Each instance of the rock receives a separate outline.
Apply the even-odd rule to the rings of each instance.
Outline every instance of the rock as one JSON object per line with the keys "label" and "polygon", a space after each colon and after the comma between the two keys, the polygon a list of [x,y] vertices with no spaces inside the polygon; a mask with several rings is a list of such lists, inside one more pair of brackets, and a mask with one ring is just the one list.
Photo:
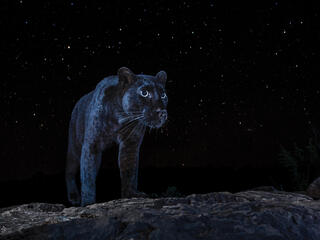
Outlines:
{"label": "rock", "polygon": [[313,198],[316,199],[320,199],[320,177],[319,177],[310,184],[307,189],[307,194]]}
{"label": "rock", "polygon": [[233,194],[228,192],[209,193],[205,194],[195,194],[182,198],[165,198],[151,199],[145,198],[121,199],[103,203],[99,203],[83,207],[74,207],[66,208],[60,204],[32,203],[0,209],[0,239],[77,239],[144,240],[148,239],[161,240],[179,239],[183,240],[204,239],[227,240],[272,240],[299,240],[320,240],[320,201],[315,201],[311,197],[301,194],[278,191],[271,192],[261,191],[245,191]]}
{"label": "rock", "polygon": [[271,186],[258,186],[260,187],[256,187],[249,190],[258,191],[263,191],[270,192],[274,192],[278,191],[275,187]]}

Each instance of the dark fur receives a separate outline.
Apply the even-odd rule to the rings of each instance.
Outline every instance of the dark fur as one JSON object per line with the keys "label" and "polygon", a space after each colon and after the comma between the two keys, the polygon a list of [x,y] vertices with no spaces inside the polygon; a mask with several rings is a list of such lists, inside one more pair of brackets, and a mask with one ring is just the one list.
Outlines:
{"label": "dark fur", "polygon": [[[69,137],[66,170],[66,178],[68,197],[69,201],[74,205],[84,205],[95,203],[96,188],[95,184],[96,178],[101,162],[102,151],[113,142],[119,143],[118,165],[120,169],[122,197],[136,197],[147,196],[143,193],[137,191],[137,181],[139,158],[139,151],[141,143],[143,139],[146,127],[157,128],[163,125],[167,117],[166,109],[167,103],[167,98],[164,91],[166,79],[166,74],[163,70],[155,76],[143,75],[135,75],[127,67],[119,68],[118,75],[108,77],[99,82],[95,89],[81,98],[76,104],[72,112],[69,128]],[[81,197],[76,184],[76,175],[80,168]],[[140,119],[135,119],[138,113]],[[150,95],[146,96],[146,89]]]}

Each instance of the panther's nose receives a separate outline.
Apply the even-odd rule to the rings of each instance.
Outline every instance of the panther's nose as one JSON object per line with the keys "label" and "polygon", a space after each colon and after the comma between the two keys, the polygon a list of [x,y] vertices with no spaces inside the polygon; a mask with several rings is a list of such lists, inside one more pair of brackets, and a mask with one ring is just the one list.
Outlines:
{"label": "panther's nose", "polygon": [[167,110],[163,109],[161,110],[159,107],[156,111],[156,112],[161,120],[163,121],[167,120],[168,115]]}
{"label": "panther's nose", "polygon": [[156,112],[161,120],[164,121],[167,119],[167,111],[164,109],[162,110],[158,108],[156,111]]}

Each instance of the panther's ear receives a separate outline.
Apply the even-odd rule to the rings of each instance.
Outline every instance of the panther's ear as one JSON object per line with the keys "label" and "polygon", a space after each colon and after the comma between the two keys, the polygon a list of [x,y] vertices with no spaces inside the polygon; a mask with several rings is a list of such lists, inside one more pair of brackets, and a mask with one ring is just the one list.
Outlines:
{"label": "panther's ear", "polygon": [[119,83],[120,83],[124,86],[130,85],[136,81],[136,76],[129,68],[125,67],[121,67],[118,71]]}
{"label": "panther's ear", "polygon": [[167,75],[165,71],[161,71],[156,74],[156,78],[164,85],[165,85],[167,79]]}

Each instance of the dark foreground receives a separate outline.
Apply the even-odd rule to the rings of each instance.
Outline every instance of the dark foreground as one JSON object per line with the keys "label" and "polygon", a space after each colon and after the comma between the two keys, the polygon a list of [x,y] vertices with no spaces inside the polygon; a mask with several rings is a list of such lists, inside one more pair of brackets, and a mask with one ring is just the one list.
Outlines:
{"label": "dark foreground", "polygon": [[320,201],[301,194],[272,190],[270,192],[262,191],[245,191],[233,194],[226,192],[221,192],[205,194],[195,194],[182,198],[132,199],[123,199],[95,204],[85,207],[73,207],[67,208],[61,204],[33,203],[0,209],[0,239],[106,239],[110,240],[131,239],[139,240],[150,239],[161,239],[165,240],[178,239],[184,240],[201,239],[230,240],[288,240],[320,240]]}

